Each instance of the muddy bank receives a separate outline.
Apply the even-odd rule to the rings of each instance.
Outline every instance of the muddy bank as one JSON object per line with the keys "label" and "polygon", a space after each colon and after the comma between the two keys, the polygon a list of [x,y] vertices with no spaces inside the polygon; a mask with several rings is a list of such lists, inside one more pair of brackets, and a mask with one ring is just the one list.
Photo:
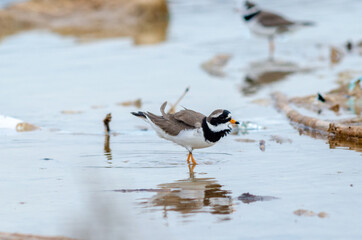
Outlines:
{"label": "muddy bank", "polygon": [[344,137],[338,137],[316,130],[314,130],[298,124],[293,124],[296,129],[298,130],[299,134],[300,135],[304,135],[317,139],[325,140],[327,144],[328,144],[330,149],[335,149],[340,148],[352,150],[359,152],[362,152],[362,140],[361,138],[349,137],[348,138]]}
{"label": "muddy bank", "polygon": [[74,36],[83,41],[107,38],[122,37],[132,37],[135,44],[147,44],[165,41],[168,22],[168,8],[165,0],[135,0],[131,1],[121,0],[60,0],[56,1],[44,0],[32,0],[26,2],[13,4],[0,12],[0,39],[5,37],[25,30],[36,29],[46,29],[64,35]]}
{"label": "muddy bank", "polygon": [[349,138],[353,137],[358,138],[362,138],[362,126],[354,126],[347,124],[340,124],[340,123],[327,120],[322,120],[318,118],[311,117],[300,114],[299,112],[295,110],[288,104],[288,100],[285,95],[284,95],[279,92],[275,92],[273,96],[276,102],[276,107],[286,114],[291,121],[313,129],[327,133],[340,138]]}
{"label": "muddy bank", "polygon": [[333,115],[341,116],[350,114],[355,115],[357,119],[361,114],[362,110],[362,106],[361,102],[362,96],[362,90],[360,84],[361,79],[356,73],[347,71],[339,73],[337,81],[338,87],[328,92],[324,93],[318,93],[307,96],[301,97],[294,97],[290,99],[290,102],[298,107],[303,108],[307,110],[321,115],[330,113],[334,113]]}

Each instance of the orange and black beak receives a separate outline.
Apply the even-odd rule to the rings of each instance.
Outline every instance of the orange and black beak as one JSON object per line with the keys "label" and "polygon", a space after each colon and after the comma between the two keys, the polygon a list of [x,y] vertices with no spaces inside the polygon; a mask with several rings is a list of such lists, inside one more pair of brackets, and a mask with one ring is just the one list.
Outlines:
{"label": "orange and black beak", "polygon": [[235,124],[241,124],[239,122],[233,119],[232,120],[231,118],[230,123]]}

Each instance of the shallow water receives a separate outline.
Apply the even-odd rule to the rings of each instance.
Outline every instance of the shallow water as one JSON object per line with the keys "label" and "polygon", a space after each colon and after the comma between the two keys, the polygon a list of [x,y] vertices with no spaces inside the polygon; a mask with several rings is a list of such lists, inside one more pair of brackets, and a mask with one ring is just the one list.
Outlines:
{"label": "shallow water", "polygon": [[[6,38],[0,43],[0,113],[21,119],[41,127],[39,131],[22,133],[0,128],[0,195],[0,231],[69,236],[91,239],[344,239],[360,239],[362,166],[361,153],[344,147],[331,148],[328,140],[299,133],[282,114],[277,112],[272,105],[265,107],[250,103],[255,99],[266,98],[276,89],[293,97],[327,91],[336,87],[337,74],[342,71],[351,70],[361,75],[361,56],[357,53],[347,54],[339,65],[331,66],[329,62],[329,45],[341,47],[347,40],[360,41],[361,1],[277,1],[258,1],[262,5],[296,19],[317,21],[317,25],[276,41],[276,61],[297,66],[299,70],[268,83],[258,84],[251,93],[242,91],[249,84],[243,80],[253,71],[252,67],[264,64],[267,54],[267,42],[250,35],[233,9],[236,2],[228,1],[205,0],[201,1],[170,1],[171,21],[169,25],[167,41],[157,45],[134,46],[130,39],[114,39],[82,44],[73,39],[42,31],[27,32]],[[195,151],[194,156],[199,164],[191,171],[186,163],[187,154],[184,149],[158,138],[153,131],[142,131],[137,127],[145,123],[128,113],[139,109],[115,105],[120,102],[142,98],[143,104],[141,109],[157,113],[164,100],[174,102],[187,86],[192,87],[180,104],[207,114],[217,108],[229,109],[236,120],[256,122],[265,129],[249,131],[246,135],[230,135],[211,148]],[[201,63],[219,53],[231,53],[233,57],[224,70],[228,75],[224,78],[211,77],[200,68]],[[260,196],[272,196],[278,199],[244,203],[237,198],[247,192]],[[109,111],[113,116],[110,128],[116,133],[108,140],[104,135],[102,120]],[[326,218],[299,216],[292,213],[300,208],[329,214]],[[280,144],[271,140],[274,134],[293,141]],[[61,114],[63,110],[83,111],[79,114]],[[266,141],[264,152],[259,149],[259,140]],[[235,141],[241,138],[256,140],[248,142]]]}

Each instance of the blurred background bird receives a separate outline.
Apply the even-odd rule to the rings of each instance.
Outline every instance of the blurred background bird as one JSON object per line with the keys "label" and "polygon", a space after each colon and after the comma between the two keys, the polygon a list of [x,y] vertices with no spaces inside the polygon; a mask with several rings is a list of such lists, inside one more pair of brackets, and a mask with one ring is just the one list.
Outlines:
{"label": "blurred background bird", "polygon": [[260,37],[267,38],[269,42],[269,59],[272,60],[274,56],[274,52],[275,48],[274,43],[274,38],[278,35],[286,33],[292,32],[304,26],[311,26],[315,24],[313,22],[305,21],[292,21],[285,18],[277,14],[271,12],[265,11],[260,8],[254,3],[250,1],[245,1],[242,8],[242,17],[247,25],[250,31],[254,34]]}

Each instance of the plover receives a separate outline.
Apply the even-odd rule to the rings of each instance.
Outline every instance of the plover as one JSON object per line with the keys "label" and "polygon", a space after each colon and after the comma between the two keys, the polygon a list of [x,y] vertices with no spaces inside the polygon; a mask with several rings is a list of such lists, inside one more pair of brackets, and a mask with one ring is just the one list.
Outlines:
{"label": "plover", "polygon": [[304,26],[310,26],[315,25],[311,22],[305,21],[292,21],[274,13],[262,10],[254,3],[249,1],[245,1],[244,6],[242,13],[242,17],[246,23],[250,31],[254,34],[261,37],[268,38],[269,44],[269,56],[272,60],[275,48],[274,43],[274,39],[276,35],[292,32]]}
{"label": "plover", "polygon": [[132,112],[132,114],[145,120],[157,133],[160,137],[175,143],[186,148],[189,152],[187,162],[190,163],[190,158],[193,164],[197,164],[192,154],[193,150],[212,146],[222,138],[226,136],[231,130],[230,124],[240,124],[231,117],[231,113],[227,110],[218,109],[212,112],[208,117],[198,112],[186,108],[174,114],[166,114],[164,110],[168,102],[164,102],[160,108],[162,116],[158,116],[149,112]]}

